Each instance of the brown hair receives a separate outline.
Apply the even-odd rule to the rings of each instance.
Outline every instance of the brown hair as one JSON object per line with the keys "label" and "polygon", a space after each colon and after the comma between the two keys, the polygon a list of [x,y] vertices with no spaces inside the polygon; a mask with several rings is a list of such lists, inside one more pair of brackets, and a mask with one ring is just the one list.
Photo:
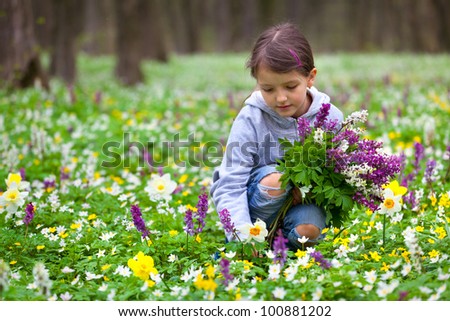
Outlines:
{"label": "brown hair", "polygon": [[255,79],[259,66],[264,65],[275,72],[285,73],[296,70],[304,76],[308,76],[310,72],[314,67],[314,60],[311,48],[308,41],[295,25],[291,23],[283,23],[272,27],[264,31],[259,37],[255,43],[250,57],[245,66],[251,70],[251,74]]}

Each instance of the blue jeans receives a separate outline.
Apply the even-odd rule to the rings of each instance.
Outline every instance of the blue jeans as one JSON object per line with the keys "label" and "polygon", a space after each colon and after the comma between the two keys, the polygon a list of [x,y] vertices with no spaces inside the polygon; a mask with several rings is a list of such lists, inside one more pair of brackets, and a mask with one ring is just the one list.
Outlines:
{"label": "blue jeans", "polygon": [[[267,227],[273,222],[292,188],[292,186],[287,186],[285,193],[275,196],[269,194],[269,190],[279,190],[279,188],[265,186],[260,183],[263,178],[273,173],[278,173],[273,164],[255,169],[251,172],[249,181],[247,185],[248,202],[251,220],[254,222],[259,218],[266,223]],[[288,247],[292,250],[301,249],[302,245],[297,239],[303,237],[297,232],[296,227],[301,224],[311,224],[315,226],[321,231],[326,227],[326,216],[324,210],[314,204],[299,204],[291,207],[287,212],[283,222],[283,227],[282,231],[284,236],[288,239]],[[307,241],[312,243],[324,238],[324,234],[321,234],[317,239]]]}

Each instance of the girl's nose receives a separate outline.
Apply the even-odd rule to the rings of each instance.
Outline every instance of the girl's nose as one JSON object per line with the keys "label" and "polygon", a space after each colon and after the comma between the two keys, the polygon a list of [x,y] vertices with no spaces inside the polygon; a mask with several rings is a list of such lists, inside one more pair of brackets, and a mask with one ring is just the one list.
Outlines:
{"label": "girl's nose", "polygon": [[283,93],[279,93],[276,98],[276,99],[278,103],[282,103],[286,101],[287,100],[287,96]]}

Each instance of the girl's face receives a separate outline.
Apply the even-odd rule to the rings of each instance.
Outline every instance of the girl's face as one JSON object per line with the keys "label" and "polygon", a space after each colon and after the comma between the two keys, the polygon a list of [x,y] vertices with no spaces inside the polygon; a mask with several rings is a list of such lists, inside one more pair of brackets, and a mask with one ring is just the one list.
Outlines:
{"label": "girl's face", "polygon": [[311,105],[312,99],[307,93],[307,87],[311,87],[313,85],[317,71],[315,67],[306,78],[295,70],[285,73],[276,73],[263,65],[258,70],[256,77],[257,83],[262,93],[263,98],[268,106],[275,111],[282,117],[293,117],[297,118],[306,113]]}

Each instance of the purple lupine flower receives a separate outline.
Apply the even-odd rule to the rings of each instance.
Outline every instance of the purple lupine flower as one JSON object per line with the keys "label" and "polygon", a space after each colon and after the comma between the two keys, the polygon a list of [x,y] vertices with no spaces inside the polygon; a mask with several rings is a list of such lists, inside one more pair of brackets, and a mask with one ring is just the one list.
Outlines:
{"label": "purple lupine flower", "polygon": [[317,262],[318,262],[322,269],[328,269],[332,267],[332,265],[329,261],[325,259],[320,251],[315,251],[310,254],[310,256]]}
{"label": "purple lupine flower", "polygon": [[222,258],[220,262],[220,266],[221,268],[220,270],[224,279],[223,278],[223,283],[226,287],[228,284],[228,283],[234,279],[234,276],[230,274],[229,267],[230,267],[230,263],[227,259],[223,258]]}
{"label": "purple lupine flower", "polygon": [[308,119],[301,117],[300,116],[297,120],[297,126],[298,124],[297,130],[298,128],[298,134],[301,142],[302,141],[303,142],[307,135],[308,136],[311,132],[312,130],[310,122]]}
{"label": "purple lupine flower", "polygon": [[235,232],[235,228],[234,224],[231,220],[230,212],[225,208],[219,212],[219,217],[225,231],[225,232],[229,233],[233,233]]}
{"label": "purple lupine flower", "polygon": [[198,200],[197,207],[197,212],[195,216],[197,218],[198,226],[195,232],[198,233],[202,232],[205,225],[205,220],[208,209],[208,194],[206,193],[202,193],[202,194],[198,196],[199,202]]}
{"label": "purple lupine flower", "polygon": [[316,117],[314,124],[314,127],[317,128],[322,128],[324,125],[327,118],[328,117],[331,106],[330,104],[326,104],[324,103],[317,114]]}
{"label": "purple lupine flower", "polygon": [[191,209],[187,209],[185,213],[184,220],[185,225],[184,229],[186,233],[192,236],[195,234],[193,218],[193,213]]}
{"label": "purple lupine flower", "polygon": [[414,164],[415,174],[416,174],[416,176],[419,171],[419,166],[420,162],[424,157],[424,149],[423,145],[418,142],[414,142],[415,156]]}
{"label": "purple lupine flower", "polygon": [[283,267],[287,259],[287,249],[288,251],[286,244],[288,243],[288,239],[284,237],[282,232],[281,229],[279,229],[275,238],[273,242],[273,250],[275,257],[274,255],[273,262],[275,263],[279,263],[281,267]]}
{"label": "purple lupine flower", "polygon": [[131,205],[131,210],[130,210],[133,220],[133,222],[137,230],[141,233],[143,238],[147,237],[150,233],[148,229],[146,228],[144,220],[143,220],[141,211],[138,205]]}
{"label": "purple lupine flower", "polygon": [[35,208],[31,202],[27,204],[25,211],[26,214],[23,220],[23,223],[28,226],[31,221],[33,220],[35,211]]}
{"label": "purple lupine flower", "polygon": [[427,183],[431,183],[436,180],[436,178],[432,176],[436,166],[436,161],[433,159],[431,159],[427,161],[425,173],[425,179]]}

